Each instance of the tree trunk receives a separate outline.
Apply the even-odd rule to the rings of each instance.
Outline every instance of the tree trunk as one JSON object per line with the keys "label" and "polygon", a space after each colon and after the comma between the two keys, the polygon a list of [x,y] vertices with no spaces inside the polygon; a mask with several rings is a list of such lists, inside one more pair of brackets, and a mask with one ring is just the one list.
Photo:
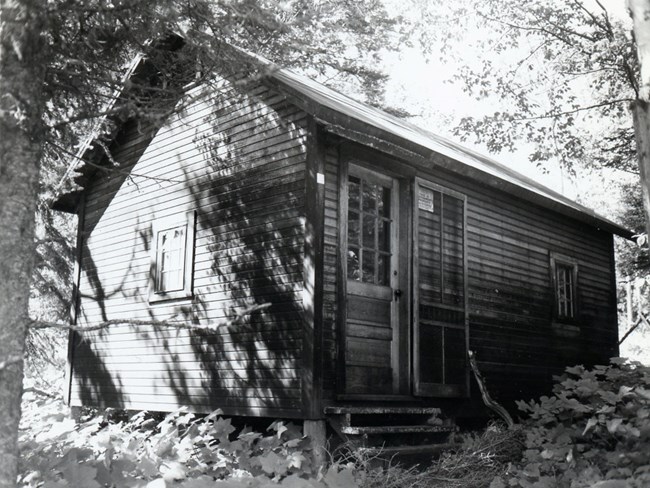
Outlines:
{"label": "tree trunk", "polygon": [[646,212],[646,230],[650,239],[650,0],[628,0],[628,7],[633,20],[633,26],[640,68],[639,95],[632,108],[633,112],[638,161],[643,192],[644,207]]}
{"label": "tree trunk", "polygon": [[[649,239],[650,237],[650,104],[639,99],[634,102],[632,107],[634,122],[637,156],[643,193],[643,202],[646,215],[646,231]],[[650,241],[645,244],[650,245]]]}
{"label": "tree trunk", "polygon": [[43,136],[42,113],[42,92],[46,56],[44,39],[41,34],[46,3],[39,0],[0,0],[0,227],[2,231],[0,235],[0,487],[15,487],[18,471],[17,437],[20,414],[23,374],[23,358],[26,332],[29,321],[28,310],[29,289],[34,253],[34,222],[37,199],[39,168]]}

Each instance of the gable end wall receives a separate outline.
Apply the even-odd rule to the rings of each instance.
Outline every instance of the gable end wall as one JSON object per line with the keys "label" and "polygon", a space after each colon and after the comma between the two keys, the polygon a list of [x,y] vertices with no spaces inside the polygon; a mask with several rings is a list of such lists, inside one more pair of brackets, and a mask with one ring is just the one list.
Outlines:
{"label": "gable end wall", "polygon": [[[83,326],[119,319],[172,321],[200,325],[222,323],[253,304],[270,304],[269,308],[244,317],[239,323],[212,331],[191,331],[177,328],[119,325],[75,337],[72,352],[71,404],[168,411],[186,405],[193,411],[208,412],[220,407],[226,414],[298,417],[302,416],[301,381],[303,318],[303,274],[306,142],[306,115],[272,90],[260,85],[244,92],[221,80],[207,93],[189,93],[197,99],[153,134],[132,122],[113,146],[113,158],[120,164],[119,171],[100,172],[86,192],[85,216],[81,236],[81,269],[78,325]],[[150,253],[154,243],[151,227],[156,220],[182,217],[189,212],[197,213],[193,267],[193,299],[149,302]]]}

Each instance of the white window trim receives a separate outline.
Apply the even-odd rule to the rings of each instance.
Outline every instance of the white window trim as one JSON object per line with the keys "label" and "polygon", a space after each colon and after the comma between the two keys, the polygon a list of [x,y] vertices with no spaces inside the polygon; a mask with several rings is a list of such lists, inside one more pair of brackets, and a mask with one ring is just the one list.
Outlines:
{"label": "white window trim", "polygon": [[[152,224],[152,233],[150,249],[149,296],[150,303],[168,300],[185,299],[193,298],[193,277],[196,216],[194,210],[183,214],[154,220]],[[185,226],[185,249],[183,273],[183,288],[169,292],[157,291],[157,283],[159,278],[157,261],[159,253],[158,246],[158,236],[160,232],[182,226]]]}
{"label": "white window trim", "polygon": [[[550,257],[551,271],[552,296],[553,302],[553,322],[565,322],[569,323],[576,322],[578,319],[580,308],[578,297],[578,263],[577,259],[556,253],[551,253]],[[572,300],[573,312],[571,316],[561,315],[558,305],[558,294],[557,271],[558,264],[572,268]]]}

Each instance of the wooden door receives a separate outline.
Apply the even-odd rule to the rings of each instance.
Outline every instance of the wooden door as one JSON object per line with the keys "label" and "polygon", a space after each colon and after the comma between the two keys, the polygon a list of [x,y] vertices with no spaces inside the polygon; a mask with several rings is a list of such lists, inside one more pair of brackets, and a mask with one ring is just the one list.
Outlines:
{"label": "wooden door", "polygon": [[398,288],[400,281],[398,262],[399,245],[398,240],[399,192],[398,181],[394,178],[354,165],[349,165],[341,194],[341,206],[347,225],[342,226],[343,242],[343,275],[346,281],[344,350],[345,358],[344,374],[345,394],[393,394],[399,385],[398,330],[399,305],[402,300]]}
{"label": "wooden door", "polygon": [[467,351],[468,346],[467,279],[465,222],[466,218],[466,199],[463,195],[418,178],[415,182],[413,205],[413,287],[414,302],[413,311],[413,363],[414,394],[418,396],[434,396],[451,397],[467,395],[468,390]]}

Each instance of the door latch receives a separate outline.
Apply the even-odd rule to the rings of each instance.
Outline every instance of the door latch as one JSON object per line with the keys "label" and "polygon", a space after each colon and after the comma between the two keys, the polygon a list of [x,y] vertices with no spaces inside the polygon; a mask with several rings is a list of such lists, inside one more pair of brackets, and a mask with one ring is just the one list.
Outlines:
{"label": "door latch", "polygon": [[395,289],[393,293],[394,293],[394,300],[398,300],[402,295],[402,290],[400,289]]}

